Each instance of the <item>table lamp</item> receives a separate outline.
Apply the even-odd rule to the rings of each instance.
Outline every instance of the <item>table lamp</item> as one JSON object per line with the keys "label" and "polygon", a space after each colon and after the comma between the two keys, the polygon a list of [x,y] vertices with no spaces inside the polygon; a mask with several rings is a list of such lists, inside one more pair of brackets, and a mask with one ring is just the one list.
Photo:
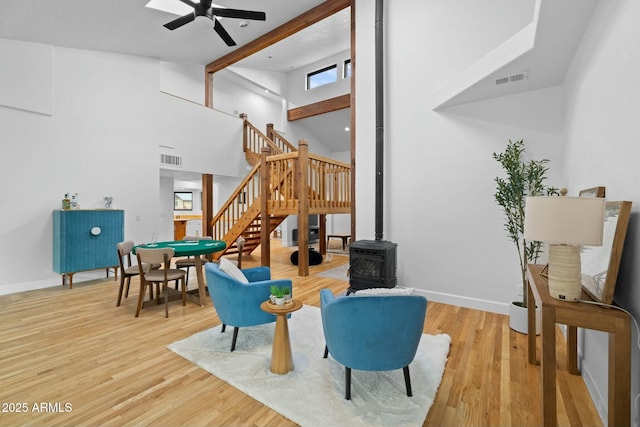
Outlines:
{"label": "table lamp", "polygon": [[582,287],[581,280],[581,259],[580,255],[581,245],[602,246],[605,205],[605,198],[579,197],[537,196],[526,198],[525,207],[524,236],[525,240],[545,242],[549,244],[548,260],[548,277],[549,289],[551,296],[566,301],[576,301],[580,299]]}

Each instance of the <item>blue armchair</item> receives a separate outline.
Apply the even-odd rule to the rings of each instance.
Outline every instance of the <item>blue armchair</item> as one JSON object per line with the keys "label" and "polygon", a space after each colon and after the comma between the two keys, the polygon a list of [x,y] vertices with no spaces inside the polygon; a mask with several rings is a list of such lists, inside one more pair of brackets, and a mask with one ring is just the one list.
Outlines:
{"label": "blue armchair", "polygon": [[227,273],[221,270],[218,263],[213,262],[205,264],[205,271],[210,298],[223,325],[222,332],[226,330],[226,325],[234,326],[234,331],[231,347],[231,351],[235,350],[239,327],[253,326],[272,322],[276,319],[274,315],[265,312],[260,308],[260,304],[269,299],[271,285],[292,288],[292,283],[290,279],[271,280],[269,267],[259,267],[240,270],[250,283],[242,283]]}
{"label": "blue armchair", "polygon": [[345,399],[349,400],[351,396],[351,369],[370,371],[381,371],[403,369],[407,395],[412,396],[409,367],[415,356],[423,330],[426,313],[427,301],[425,297],[413,295],[375,296],[361,296],[355,295],[335,298],[329,289],[322,289],[320,297],[322,322],[328,351],[337,362],[345,366]]}

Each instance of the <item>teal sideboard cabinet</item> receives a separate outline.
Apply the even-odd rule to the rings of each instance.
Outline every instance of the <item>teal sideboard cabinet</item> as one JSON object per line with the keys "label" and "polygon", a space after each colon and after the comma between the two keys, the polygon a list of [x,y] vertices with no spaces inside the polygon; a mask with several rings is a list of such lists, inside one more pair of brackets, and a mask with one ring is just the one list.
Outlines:
{"label": "teal sideboard cabinet", "polygon": [[107,269],[112,268],[117,269],[119,262],[117,258],[117,243],[124,240],[124,210],[100,209],[102,210],[53,210],[53,270],[62,275],[62,285],[67,278],[71,290],[73,283],[73,274],[82,271],[94,270],[103,268]]}

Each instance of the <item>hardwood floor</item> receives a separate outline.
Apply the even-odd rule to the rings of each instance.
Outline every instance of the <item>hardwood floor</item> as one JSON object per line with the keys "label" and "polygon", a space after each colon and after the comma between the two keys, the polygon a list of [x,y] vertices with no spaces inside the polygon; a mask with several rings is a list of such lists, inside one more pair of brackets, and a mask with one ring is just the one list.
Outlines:
{"label": "hardwood floor", "polygon": [[[183,308],[178,301],[170,305],[170,317],[165,320],[163,304],[143,309],[139,318],[134,318],[138,281],[132,281],[132,290],[120,307],[116,307],[118,284],[112,278],[75,284],[72,290],[61,286],[0,297],[0,426],[114,426],[137,425],[170,426],[295,426],[292,422],[165,348],[168,344],[220,323],[210,302],[204,309],[190,302]],[[526,337],[509,330],[507,316],[430,302],[424,333],[448,333],[452,338],[452,345],[443,380],[424,426],[541,426],[539,367],[527,365]],[[290,248],[281,248],[275,240],[272,249],[272,273],[274,277],[291,277],[294,283],[294,295],[306,304],[319,306],[319,290],[326,287],[338,293],[346,289],[348,282],[319,277],[314,274],[348,263],[348,257],[333,253],[330,262],[310,268],[311,277],[297,277],[297,268],[289,262]],[[602,426],[581,377],[567,374],[564,364],[564,343],[559,341],[558,418],[561,425]],[[258,257],[243,258],[243,268],[259,264]]]}

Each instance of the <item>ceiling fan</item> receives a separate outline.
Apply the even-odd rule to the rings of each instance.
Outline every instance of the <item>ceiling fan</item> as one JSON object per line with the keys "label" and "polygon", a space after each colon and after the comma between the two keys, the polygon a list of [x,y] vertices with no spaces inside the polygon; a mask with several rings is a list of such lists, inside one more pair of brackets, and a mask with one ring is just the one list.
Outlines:
{"label": "ceiling fan", "polygon": [[188,14],[178,18],[164,25],[166,29],[173,30],[193,21],[199,16],[206,17],[214,22],[214,29],[228,46],[235,46],[236,42],[232,38],[217,18],[221,17],[242,19],[266,21],[266,14],[262,12],[235,9],[216,7],[211,6],[213,0],[202,0],[198,3],[188,0],[179,0],[192,7],[194,11]]}

